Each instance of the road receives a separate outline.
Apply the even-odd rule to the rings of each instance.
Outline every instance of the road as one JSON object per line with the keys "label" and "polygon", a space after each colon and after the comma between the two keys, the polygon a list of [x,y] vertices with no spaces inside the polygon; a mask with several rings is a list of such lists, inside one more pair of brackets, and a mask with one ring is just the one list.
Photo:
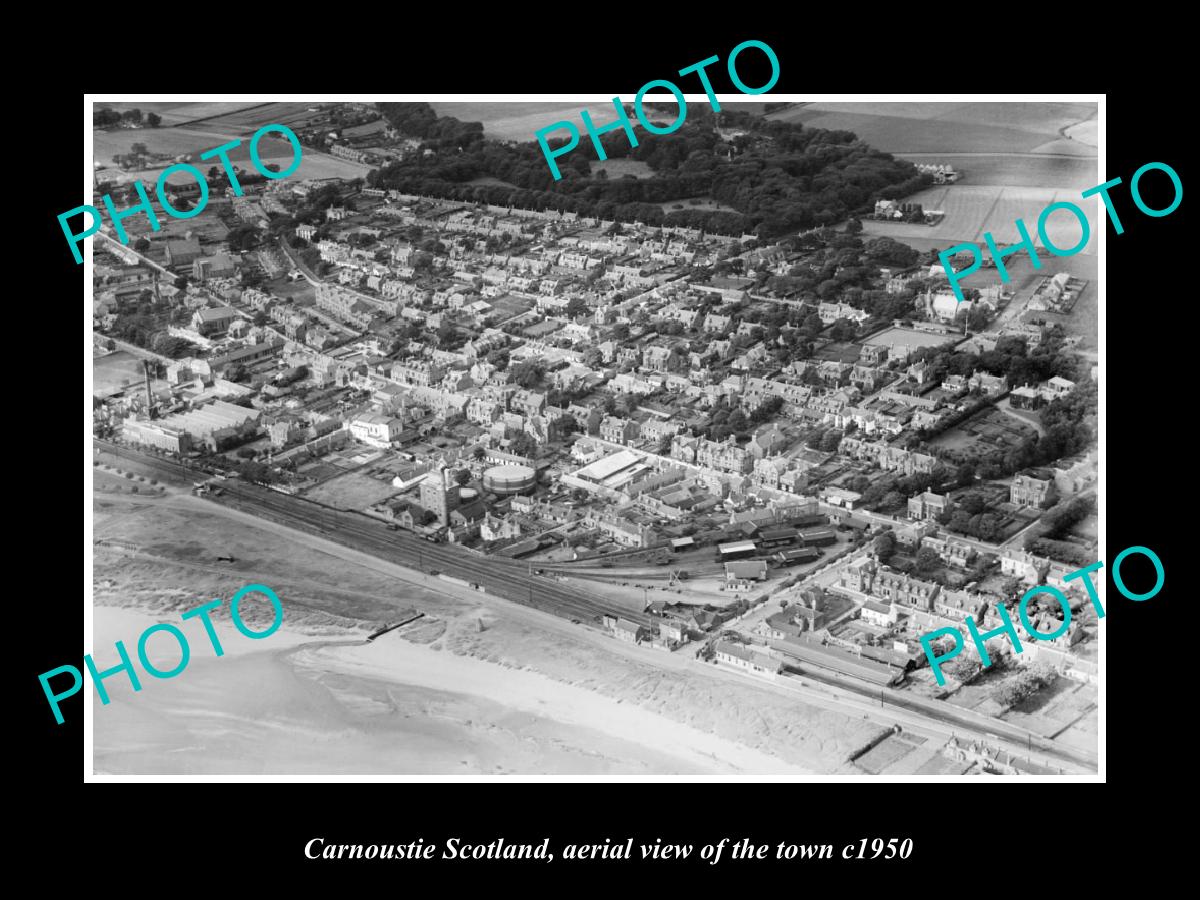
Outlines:
{"label": "road", "polygon": [[93,339],[98,338],[102,341],[112,340],[116,348],[140,359],[152,359],[164,366],[177,362],[177,360],[156,353],[131,343],[93,331]]}
{"label": "road", "polygon": [[109,243],[120,252],[132,255],[138,259],[140,263],[158,272],[172,283],[177,276],[172,272],[139,252],[133,250],[132,245],[124,245],[109,235],[103,229],[95,234],[96,238]]}
{"label": "road", "polygon": [[[235,480],[222,483],[224,493],[215,503],[303,532],[397,565],[428,571],[430,566],[483,585],[488,594],[553,616],[593,622],[605,612],[648,625],[649,616],[576,590],[559,587],[554,581],[528,576],[526,563],[479,555],[452,545],[430,543],[407,533],[388,531],[378,522],[360,514],[340,511],[254,485],[239,485]],[[1096,763],[1091,755],[1055,744],[1016,726],[981,716],[939,703],[930,711],[906,696],[836,679],[826,673],[804,672],[805,680],[789,677],[775,683],[745,675],[764,688],[803,697],[808,702],[847,714],[869,715],[877,720],[900,724],[926,734],[976,738],[1020,755],[1028,755],[1031,746],[1043,755],[1048,765],[1093,771]],[[116,458],[134,460],[175,480],[191,484],[203,473],[172,460],[147,455],[106,441],[93,440],[94,446]],[[725,671],[681,653],[669,654],[631,646],[627,651],[671,668],[681,668],[744,682],[740,672]]]}
{"label": "road", "polygon": [[278,241],[278,245],[282,250],[292,264],[305,278],[314,287],[322,283],[322,280],[317,277],[300,258],[298,253],[291,247],[285,239],[281,238]]}

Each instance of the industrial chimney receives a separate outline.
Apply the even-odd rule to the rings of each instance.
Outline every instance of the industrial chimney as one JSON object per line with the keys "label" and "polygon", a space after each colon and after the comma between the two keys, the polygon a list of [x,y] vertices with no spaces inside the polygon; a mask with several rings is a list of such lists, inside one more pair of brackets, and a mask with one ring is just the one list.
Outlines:
{"label": "industrial chimney", "polygon": [[153,362],[148,359],[142,359],[146,397],[147,411],[149,418],[155,418],[155,410],[151,386],[151,369]]}

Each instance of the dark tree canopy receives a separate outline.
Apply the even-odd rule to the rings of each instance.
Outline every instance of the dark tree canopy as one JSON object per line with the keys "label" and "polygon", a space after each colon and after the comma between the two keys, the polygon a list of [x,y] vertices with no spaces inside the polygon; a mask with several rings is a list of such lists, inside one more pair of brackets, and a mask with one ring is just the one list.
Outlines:
{"label": "dark tree canopy", "polygon": [[[752,232],[763,238],[837,223],[881,197],[900,198],[919,190],[929,180],[910,163],[869,147],[850,132],[816,129],[741,112],[691,110],[683,127],[669,135],[651,135],[631,148],[623,131],[608,132],[600,139],[609,159],[627,158],[646,163],[655,173],[651,178],[603,178],[593,173],[594,153],[586,141],[569,154],[557,158],[563,177],[556,182],[536,141],[512,144],[484,140],[482,124],[438,116],[427,103],[383,103],[378,106],[388,122],[404,136],[422,140],[422,151],[369,174],[369,186],[470,201],[543,210],[570,211],[606,219],[695,227],[726,234]],[[663,211],[662,203],[706,195],[737,212],[698,208]],[[747,132],[740,151],[728,158],[716,126]],[[893,265],[903,265],[890,245],[881,243],[879,255]],[[470,183],[487,177],[505,184]]]}

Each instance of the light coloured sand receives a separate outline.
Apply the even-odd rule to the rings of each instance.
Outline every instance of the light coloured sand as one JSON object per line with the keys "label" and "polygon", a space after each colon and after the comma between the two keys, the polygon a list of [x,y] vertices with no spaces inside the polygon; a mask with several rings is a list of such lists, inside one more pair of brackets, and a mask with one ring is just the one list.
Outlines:
{"label": "light coloured sand", "polygon": [[[198,622],[180,626],[190,640],[193,658],[182,674],[166,681],[142,676],[142,691],[135,693],[123,673],[106,680],[112,703],[94,705],[94,761],[97,774],[755,774],[806,775],[807,770],[629,704],[535,674],[407,642],[394,632],[369,645],[354,637],[341,641],[314,638],[283,629],[260,641],[250,641],[228,624],[215,624],[226,655],[217,659]],[[119,662],[113,643],[120,638],[132,654],[141,631],[158,621],[178,621],[137,611],[100,606],[94,612],[94,656],[101,669]],[[157,635],[148,646],[152,663],[169,669],[179,657],[172,638]]]}

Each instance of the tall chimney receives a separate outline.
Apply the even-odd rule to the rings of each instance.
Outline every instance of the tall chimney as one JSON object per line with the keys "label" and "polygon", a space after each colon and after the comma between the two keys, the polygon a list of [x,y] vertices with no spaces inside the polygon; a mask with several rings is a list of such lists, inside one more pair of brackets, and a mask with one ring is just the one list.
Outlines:
{"label": "tall chimney", "polygon": [[155,413],[151,384],[151,371],[152,361],[148,359],[143,359],[142,363],[143,365],[147,408],[149,418],[155,418]]}

